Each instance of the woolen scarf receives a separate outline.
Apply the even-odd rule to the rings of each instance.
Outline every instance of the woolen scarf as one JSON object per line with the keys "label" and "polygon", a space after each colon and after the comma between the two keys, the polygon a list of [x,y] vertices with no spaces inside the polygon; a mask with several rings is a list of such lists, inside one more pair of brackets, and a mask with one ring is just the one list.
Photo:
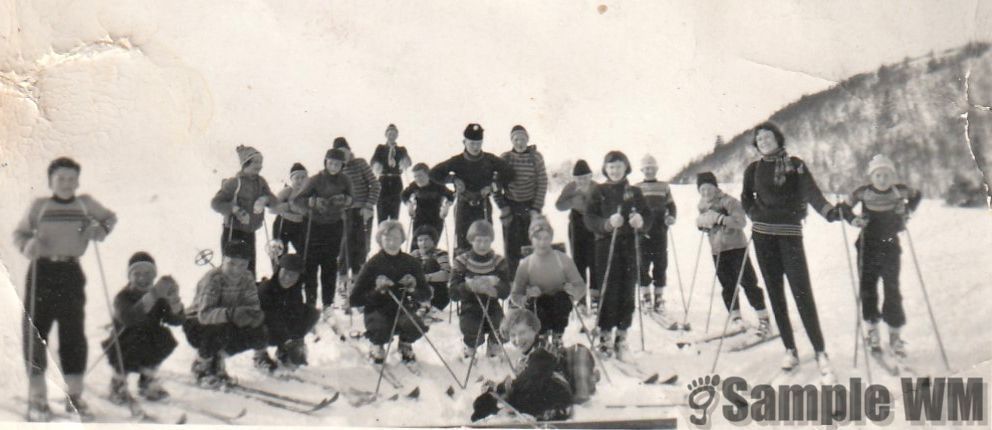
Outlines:
{"label": "woolen scarf", "polygon": [[772,154],[763,155],[762,160],[775,163],[774,182],[776,186],[782,186],[786,180],[786,174],[791,173],[795,170],[788,161],[789,157],[784,147],[779,147]]}

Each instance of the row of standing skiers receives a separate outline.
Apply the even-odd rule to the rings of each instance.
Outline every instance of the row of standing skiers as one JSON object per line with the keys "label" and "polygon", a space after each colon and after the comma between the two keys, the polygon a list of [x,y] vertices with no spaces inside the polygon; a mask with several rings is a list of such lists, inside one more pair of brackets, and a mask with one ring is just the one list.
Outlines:
{"label": "row of standing skiers", "polygon": [[[184,308],[172,277],[158,277],[153,257],[139,251],[128,262],[128,285],[114,298],[114,331],[101,345],[115,371],[111,384],[111,399],[121,403],[132,401],[127,389],[127,373],[139,373],[139,394],[152,401],[167,396],[155,371],[178,344],[163,324],[182,325],[188,342],[199,351],[191,369],[203,385],[216,386],[226,382],[225,358],[241,351],[254,350],[256,366],[270,369],[306,365],[304,337],[319,320],[317,289],[325,313],[332,312],[339,273],[356,275],[347,297],[350,307],[362,307],[372,361],[384,362],[384,345],[398,335],[401,360],[415,361],[412,346],[453,299],[459,303],[459,322],[467,359],[485,342],[488,356],[498,357],[507,338],[527,353],[519,378],[495,385],[476,402],[475,420],[507,404],[538,417],[561,418],[590,393],[591,362],[580,347],[565,348],[561,338],[574,306],[582,306],[587,291],[597,310],[598,353],[624,355],[639,285],[656,310],[663,313],[668,231],[677,214],[668,184],[656,180],[657,164],[649,155],[641,161],[645,181],[634,186],[627,181],[633,166],[623,152],[611,151],[603,160],[604,184],[594,183],[588,163],[579,160],[555,207],[569,212],[570,256],[554,248],[554,231],[541,215],[548,183],[543,161],[520,125],[511,130],[513,149],[500,157],[482,151],[483,129],[472,123],[463,132],[465,151],[431,168],[421,163],[413,166],[414,182],[403,190],[400,176],[411,163],[405,148],[397,145],[395,125],[386,129],[387,144],[377,147],[372,165],[352,155],[345,139],[336,138],[320,172],[310,177],[299,162],[291,168],[291,185],[275,195],[261,176],[262,154],[250,147],[238,147],[241,171],[222,185],[211,206],[223,215],[222,262],[199,281],[193,304]],[[884,156],[875,156],[868,167],[869,184],[854,190],[846,201],[833,206],[824,198],[803,160],[786,154],[784,134],[772,123],[755,127],[753,144],[762,158],[747,167],[740,201],[722,192],[713,174],[700,173],[697,227],[709,236],[713,258],[733,324],[743,324],[735,294],[738,280],[760,320],[754,336],[771,336],[770,319],[747,250],[752,241],[784,348],[783,369],[799,365],[786,305],[783,278],[787,278],[822,374],[832,376],[814,303],[802,240],[802,222],[809,204],[830,222],[844,219],[863,229],[857,242],[863,313],[871,349],[880,348],[878,320],[888,324],[891,350],[904,355],[899,329],[905,322],[898,285],[900,251],[897,234],[921,199],[920,192],[895,182],[895,165]],[[41,422],[50,418],[45,381],[45,341],[53,323],[59,322],[59,356],[67,387],[66,410],[93,417],[82,397],[88,345],[83,331],[84,277],[78,262],[90,241],[101,241],[112,231],[117,216],[88,195],[76,195],[81,167],[69,158],[58,158],[47,169],[52,196],[35,200],[15,232],[15,245],[32,260],[25,297],[24,351],[29,373],[28,420]],[[265,208],[277,214],[269,251],[275,272],[258,285],[255,280],[255,234],[264,224]],[[453,259],[438,247],[448,209],[454,206],[456,248]],[[507,248],[504,257],[493,251],[492,198],[498,205]],[[413,252],[400,250],[408,234],[397,220],[401,201],[411,208]],[[366,261],[374,217],[381,219],[375,238],[381,250]],[[879,312],[876,283],[883,278],[885,302]],[[267,355],[268,346],[276,346],[276,362]],[[750,217],[752,237],[743,232]],[[507,316],[500,301],[509,299]]]}

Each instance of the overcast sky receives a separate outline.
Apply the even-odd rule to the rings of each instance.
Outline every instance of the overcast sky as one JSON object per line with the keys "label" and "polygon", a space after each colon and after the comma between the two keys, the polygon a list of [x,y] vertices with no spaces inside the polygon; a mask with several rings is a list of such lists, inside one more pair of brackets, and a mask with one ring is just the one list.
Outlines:
{"label": "overcast sky", "polygon": [[[267,153],[280,173],[298,158],[315,167],[334,136],[344,135],[367,157],[388,123],[396,123],[414,158],[433,162],[460,150],[461,131],[468,122],[480,122],[487,131],[487,149],[497,152],[507,149],[509,129],[518,122],[530,129],[532,139],[551,161],[581,156],[598,166],[606,149],[625,149],[635,160],[650,149],[660,159],[663,177],[711,147],[715,134],[733,135],[804,94],[820,91],[850,75],[876,69],[878,65],[990,38],[990,8],[977,1],[789,1],[767,2],[703,1],[600,2],[578,1],[423,2],[315,1],[114,1],[36,2],[0,1],[3,72],[37,73],[43,107],[56,117],[46,124],[30,123],[32,111],[1,106],[5,141],[32,143],[62,139],[85,122],[94,130],[133,127],[133,133],[110,133],[131,141],[147,137],[132,123],[165,122],[156,132],[175,135],[166,144],[197,144],[194,150],[229,157],[236,143],[254,144]],[[82,57],[53,65],[51,52],[63,53],[106,36],[129,38],[135,50]],[[107,80],[117,88],[147,89],[146,95],[118,91],[106,97],[86,93],[104,88]],[[99,113],[86,103],[96,98],[102,103]],[[91,137],[78,137],[80,152]]]}

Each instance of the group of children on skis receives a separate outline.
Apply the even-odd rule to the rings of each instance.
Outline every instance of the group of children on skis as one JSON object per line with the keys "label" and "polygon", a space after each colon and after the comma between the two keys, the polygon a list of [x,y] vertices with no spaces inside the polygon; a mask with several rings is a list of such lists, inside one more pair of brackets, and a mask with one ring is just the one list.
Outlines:
{"label": "group of children on skis", "polygon": [[[252,147],[237,147],[241,170],[223,183],[210,205],[224,217],[221,264],[203,276],[188,309],[180,302],[176,282],[166,275],[158,279],[153,257],[138,251],[128,262],[128,283],[114,299],[113,336],[101,343],[115,372],[111,385],[111,401],[130,402],[126,374],[139,373],[139,394],[150,401],[168,397],[155,373],[177,343],[163,324],[180,325],[197,353],[192,372],[203,385],[218,386],[226,382],[225,357],[253,349],[256,366],[270,370],[307,364],[304,337],[319,320],[317,289],[324,314],[330,316],[340,275],[354,274],[346,307],[362,307],[371,360],[384,364],[386,346],[398,335],[401,361],[416,361],[413,346],[451,301],[457,302],[464,358],[473,360],[483,342],[490,357],[498,357],[507,338],[525,353],[518,378],[490,385],[476,403],[475,420],[507,406],[548,420],[568,417],[572,403],[589,398],[592,361],[585,347],[566,348],[561,339],[574,307],[596,303],[597,353],[623,358],[639,291],[662,314],[669,228],[677,219],[669,185],[656,179],[657,163],[650,155],[642,160],[643,183],[631,185],[632,162],[620,150],[607,153],[602,164],[605,183],[597,184],[587,163],[579,159],[555,206],[569,213],[570,256],[554,248],[554,231],[542,214],[548,182],[543,160],[521,125],[511,129],[512,149],[501,156],[482,151],[483,128],[471,123],[463,132],[464,151],[430,168],[422,163],[413,166],[414,182],[404,189],[399,177],[412,163],[406,149],[396,144],[398,130],[391,124],[386,131],[387,144],[377,146],[372,165],[352,154],[345,138],[336,138],[318,173],[310,175],[299,162],[290,169],[290,186],[275,195],[261,175],[263,155]],[[743,326],[735,293],[738,282],[759,318],[756,336],[770,336],[770,319],[747,250],[752,241],[786,353],[781,367],[789,370],[799,362],[787,312],[783,277],[787,277],[822,374],[832,375],[824,348],[802,242],[802,221],[810,204],[830,222],[844,219],[863,229],[857,243],[864,313],[871,349],[879,348],[878,319],[889,324],[890,346],[898,355],[904,353],[898,330],[905,322],[898,291],[899,249],[897,234],[920,201],[920,193],[895,182],[895,165],[881,154],[869,163],[870,182],[835,207],[824,198],[803,160],[786,154],[784,136],[774,124],[756,126],[753,143],[762,158],[747,167],[740,201],[722,192],[713,173],[700,173],[697,227],[709,236],[714,263],[733,325]],[[47,169],[52,196],[35,200],[15,231],[15,244],[32,262],[27,281],[24,351],[29,373],[28,420],[45,421],[51,416],[46,394],[44,342],[54,320],[61,327],[59,352],[68,390],[66,409],[92,418],[82,394],[87,351],[83,325],[84,279],[78,260],[90,241],[102,241],[112,230],[117,217],[87,195],[76,196],[80,166],[69,158],[58,158]],[[255,234],[263,225],[266,208],[277,215],[268,249],[275,270],[270,278],[255,282]],[[446,214],[454,206],[456,248],[451,255],[438,248]],[[506,247],[502,256],[493,250],[492,200],[497,203]],[[397,220],[401,201],[410,207],[412,239]],[[367,260],[374,216],[380,218],[374,237],[381,250]],[[878,312],[877,278],[885,280],[885,304]],[[268,346],[275,346],[277,362],[268,356]],[[401,248],[409,238],[413,250],[408,254]],[[751,239],[743,232],[750,217]],[[851,208],[861,202],[860,216]]]}

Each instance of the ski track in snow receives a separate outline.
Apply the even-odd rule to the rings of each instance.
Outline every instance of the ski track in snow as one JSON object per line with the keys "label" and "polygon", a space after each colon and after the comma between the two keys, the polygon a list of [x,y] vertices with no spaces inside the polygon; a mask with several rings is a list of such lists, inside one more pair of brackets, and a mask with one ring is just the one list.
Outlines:
{"label": "ski track in snow", "polygon": [[[987,287],[987,267],[992,266],[992,230],[986,210],[946,208],[940,202],[926,199],[909,224],[954,375],[987,376],[992,339],[983,319],[992,309],[992,296]],[[173,396],[223,414],[235,415],[244,407],[248,412],[238,424],[404,426],[466,424],[471,413],[471,403],[481,390],[478,375],[500,380],[510,373],[506,363],[485,358],[485,348],[479,348],[479,364],[462,390],[423,339],[414,345],[424,375],[416,377],[400,365],[394,343],[388,363],[405,386],[398,390],[383,381],[382,399],[399,393],[399,399],[354,408],[343,398],[310,416],[289,412],[234,395],[214,393],[166,381]],[[713,268],[704,244],[689,319],[694,331],[687,335],[666,331],[644,317],[646,352],[642,352],[636,314],[630,336],[631,354],[645,373],[679,374],[675,386],[646,385],[617,371],[611,371],[612,385],[602,376],[592,401],[575,408],[575,419],[624,419],[666,416],[677,417],[682,427],[687,409],[663,408],[608,409],[606,405],[624,403],[660,403],[684,401],[690,381],[709,374],[718,341],[680,351],[674,341],[696,335],[705,327]],[[865,375],[862,355],[857,369],[851,368],[856,314],[840,228],[811,212],[803,231],[817,305],[829,353],[839,380]],[[151,252],[158,261],[160,275],[172,273],[179,282],[184,303],[191,303],[196,281],[206,270],[191,263],[196,249],[217,247],[220,217],[184,222],[183,208],[204,206],[214,184],[186,194],[186,201],[141,202],[147,209],[162,211],[172,225],[152,223],[140,227],[165,233],[181,224],[187,231],[168,242],[148,243],[132,240],[120,230],[102,245],[111,295],[123,285],[126,257],[140,248]],[[322,341],[315,343],[307,336],[310,365],[303,373],[305,377],[321,376],[321,384],[370,391],[375,390],[375,368],[366,362],[367,341],[358,339],[362,355],[332,336],[328,326],[321,327]],[[912,364],[919,374],[945,375],[915,272],[907,240],[902,236],[903,252],[901,286],[909,322],[904,331]],[[20,304],[17,294],[23,286],[23,273],[14,273],[15,289],[4,289],[1,304],[9,317],[0,327],[0,358],[13,365],[0,385],[7,394],[1,401],[13,404],[12,395],[26,393],[26,380],[20,366]],[[775,374],[784,349],[778,339],[741,352],[721,353],[717,373],[723,378],[740,375],[753,384],[767,382]],[[694,186],[674,185],[673,190],[681,215],[673,231],[685,290],[688,295],[698,236],[694,221],[697,196]],[[244,384],[317,401],[333,394],[315,385],[273,379],[252,369],[250,352],[229,359],[227,371]],[[87,325],[90,365],[100,354],[99,343],[106,335],[107,314],[92,248],[82,260],[88,279]],[[468,364],[460,359],[462,350],[456,315],[450,324],[446,320],[432,325],[428,335],[462,381]],[[110,421],[127,420],[127,411],[98,398],[107,394],[111,370],[104,359],[86,379],[91,404]],[[790,297],[789,304],[802,364],[798,372],[783,379],[791,383],[815,383],[818,379],[810,345]],[[180,344],[163,368],[186,374],[195,354],[178,327],[172,330]],[[669,262],[668,311],[680,321],[683,315],[674,262]],[[140,223],[128,217],[138,205],[113,205],[128,196],[95,194],[132,225]],[[144,402],[146,410],[164,422],[174,419],[182,412],[173,405]],[[52,407],[61,408],[59,377],[50,351],[49,390]],[[567,213],[550,212],[558,241],[566,241]],[[898,392],[898,381],[875,365],[872,380]],[[567,344],[588,343],[574,317],[565,336]],[[709,331],[721,328],[726,314],[717,296]],[[217,424],[217,420],[189,411],[188,423]],[[270,273],[259,239],[260,275]],[[22,417],[0,409],[1,421],[20,421]],[[421,393],[417,401],[404,396],[417,385]],[[746,320],[756,321],[751,307],[741,306]],[[497,223],[496,249],[502,253],[501,226]],[[350,330],[348,316],[338,315],[342,329]],[[58,338],[52,331],[51,352],[57,351]],[[360,330],[362,315],[355,313],[353,326]],[[736,196],[740,186],[731,185],[727,191]],[[852,243],[857,231],[849,226],[848,235]],[[131,376],[131,391],[136,394],[136,376]],[[445,392],[450,385],[455,391],[451,398]],[[548,200],[555,198],[558,190],[551,190]],[[263,171],[276,184],[274,173]],[[584,316],[587,327],[595,318]],[[729,425],[717,418],[716,426]],[[897,411],[896,423],[903,419]]]}

